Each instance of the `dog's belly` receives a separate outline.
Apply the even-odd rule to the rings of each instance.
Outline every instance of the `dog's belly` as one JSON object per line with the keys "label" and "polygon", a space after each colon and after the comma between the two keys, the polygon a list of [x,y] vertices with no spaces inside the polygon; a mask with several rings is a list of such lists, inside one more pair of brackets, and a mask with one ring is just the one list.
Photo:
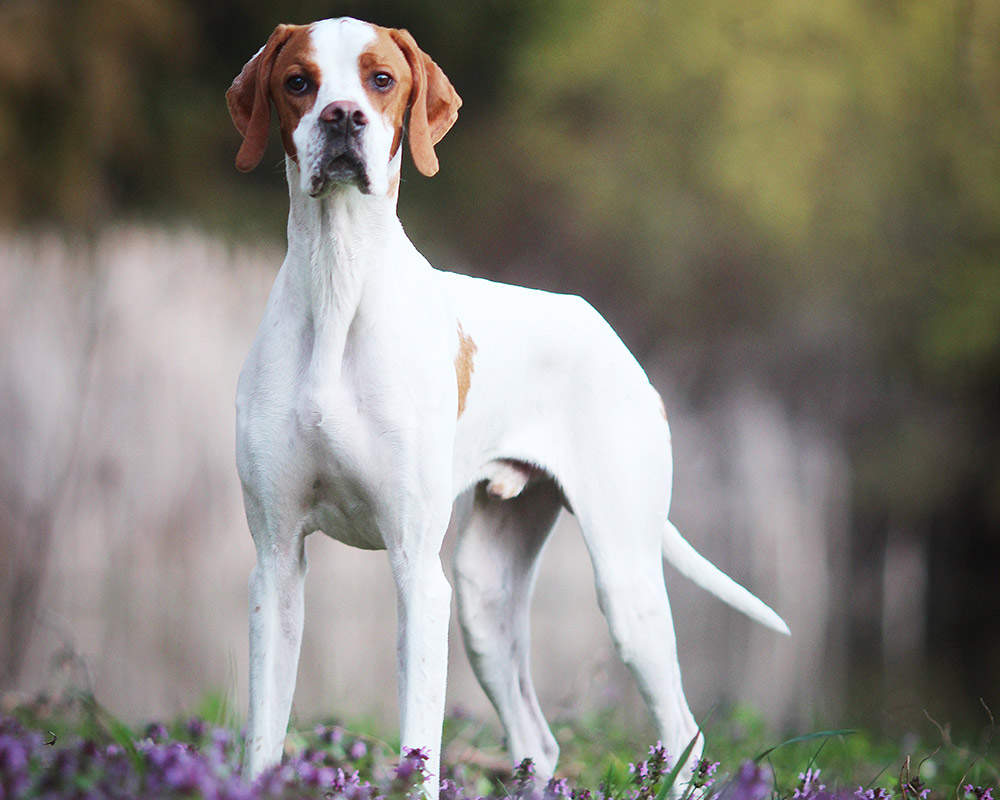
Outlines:
{"label": "dog's belly", "polygon": [[357,491],[346,482],[333,478],[317,478],[313,484],[318,487],[316,499],[307,513],[308,523],[307,527],[325,534],[338,541],[356,548],[374,550],[385,549],[385,543],[381,535],[374,510],[366,492]]}

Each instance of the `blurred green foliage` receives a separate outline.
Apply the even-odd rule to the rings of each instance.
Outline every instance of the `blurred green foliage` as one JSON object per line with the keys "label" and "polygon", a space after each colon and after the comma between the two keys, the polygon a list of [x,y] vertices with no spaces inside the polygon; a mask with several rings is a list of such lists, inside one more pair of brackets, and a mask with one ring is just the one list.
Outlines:
{"label": "blurred green foliage", "polygon": [[769,385],[794,414],[825,427],[846,444],[853,466],[855,557],[863,557],[892,528],[927,543],[933,593],[929,627],[943,653],[972,652],[976,657],[940,665],[945,679],[982,685],[982,663],[1000,663],[1000,600],[995,589],[1000,540],[1000,8],[996,0],[840,0],[820,4],[775,0],[512,0],[416,2],[412,0],[246,0],[6,0],[0,6],[0,217],[9,227],[44,224],[91,229],[123,217],[192,224],[236,236],[282,236],[286,201],[281,155],[275,139],[261,169],[242,176],[231,166],[239,143],[222,98],[229,83],[277,24],[347,14],[409,29],[448,74],[465,100],[459,124],[439,146],[443,172],[430,182],[405,165],[400,214],[419,247],[441,266],[470,264],[478,273],[587,295],[641,357],[662,359],[695,403],[735,376]]}
{"label": "blurred green foliage", "polygon": [[[846,441],[853,468],[853,560],[876,558],[888,532],[920,538],[929,552],[930,633],[942,646],[939,679],[982,688],[979,658],[1000,660],[1000,601],[992,590],[1000,557],[1000,6],[987,0],[802,4],[765,0],[741,3],[622,1],[566,4],[520,42],[507,87],[491,116],[456,134],[433,207],[449,210],[421,227],[460,244],[480,270],[588,295],[639,353],[663,352],[690,398],[709,397],[734,377],[764,383],[786,399],[789,409]],[[955,661],[951,647],[978,657]]]}
{"label": "blurred green foliage", "polygon": [[412,26],[426,48],[464,78],[463,95],[488,103],[497,95],[513,40],[535,15],[539,0],[518,2],[448,3],[433,13],[425,4],[399,0],[384,2],[320,2],[316,0],[225,2],[218,0],[6,0],[0,7],[0,219],[15,224],[54,223],[72,228],[98,225],[124,215],[197,222],[238,231],[260,229],[279,235],[283,232],[284,180],[280,151],[275,147],[256,176],[237,175],[232,164],[239,140],[225,106],[224,94],[233,78],[279,22],[304,22],[348,13],[399,27]]}

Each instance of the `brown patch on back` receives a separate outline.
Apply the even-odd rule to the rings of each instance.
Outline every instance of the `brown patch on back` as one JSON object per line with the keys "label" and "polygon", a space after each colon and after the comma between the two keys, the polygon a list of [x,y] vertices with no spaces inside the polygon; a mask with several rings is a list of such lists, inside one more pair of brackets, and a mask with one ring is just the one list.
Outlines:
{"label": "brown patch on back", "polygon": [[[390,157],[394,157],[401,144],[406,111],[409,103],[413,82],[411,69],[402,51],[396,43],[388,29],[376,26],[376,40],[359,56],[358,65],[362,86],[373,106],[393,128],[394,134]],[[380,73],[386,73],[393,78],[393,85],[382,91],[374,84],[374,77]]]}
{"label": "brown patch on back", "polygon": [[460,417],[464,411],[466,403],[466,397],[471,385],[471,376],[474,370],[474,356],[478,349],[472,338],[465,333],[459,320],[458,325],[459,348],[455,360],[455,365],[458,389],[458,416]]}

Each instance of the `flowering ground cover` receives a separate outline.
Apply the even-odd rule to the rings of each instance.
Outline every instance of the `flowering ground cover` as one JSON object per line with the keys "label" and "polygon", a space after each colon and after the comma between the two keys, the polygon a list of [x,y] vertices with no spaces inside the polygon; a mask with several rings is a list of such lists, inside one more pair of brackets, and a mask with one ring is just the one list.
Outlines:
{"label": "flowering ground cover", "polygon": [[[865,735],[851,731],[821,731],[757,750],[764,726],[745,711],[731,716],[708,732],[704,759],[685,774],[675,766],[688,754],[671,754],[657,742],[639,757],[624,757],[620,732],[608,725],[605,738],[601,719],[592,722],[576,736],[566,727],[560,730],[569,773],[547,782],[536,780],[527,760],[512,772],[503,768],[498,745],[483,745],[483,727],[452,718],[446,728],[445,775],[441,783],[442,800],[499,799],[536,800],[730,800],[994,800],[999,772],[990,760],[989,739],[979,753],[954,746],[943,729],[937,744],[924,752],[901,753],[888,744],[874,745]],[[137,731],[127,727],[86,696],[58,709],[38,703],[16,708],[0,719],[0,800],[75,798],[82,800],[151,800],[181,798],[216,800],[255,800],[311,798],[338,800],[403,800],[418,796],[425,780],[423,752],[411,751],[398,755],[388,743],[329,724],[291,735],[284,762],[252,782],[240,777],[240,736],[230,727],[211,725],[199,716],[169,725],[152,723]],[[619,750],[602,749],[602,742]]]}

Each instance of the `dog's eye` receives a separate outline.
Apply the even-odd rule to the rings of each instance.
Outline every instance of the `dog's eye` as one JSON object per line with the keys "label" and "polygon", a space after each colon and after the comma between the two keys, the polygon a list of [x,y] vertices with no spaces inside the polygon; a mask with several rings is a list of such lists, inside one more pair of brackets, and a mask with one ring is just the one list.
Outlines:
{"label": "dog's eye", "polygon": [[393,76],[385,72],[378,72],[373,76],[372,81],[376,88],[383,90],[388,89],[394,82]]}
{"label": "dog's eye", "polygon": [[301,75],[293,75],[286,80],[286,87],[288,91],[294,94],[303,94],[308,90],[310,85],[308,79]]}

